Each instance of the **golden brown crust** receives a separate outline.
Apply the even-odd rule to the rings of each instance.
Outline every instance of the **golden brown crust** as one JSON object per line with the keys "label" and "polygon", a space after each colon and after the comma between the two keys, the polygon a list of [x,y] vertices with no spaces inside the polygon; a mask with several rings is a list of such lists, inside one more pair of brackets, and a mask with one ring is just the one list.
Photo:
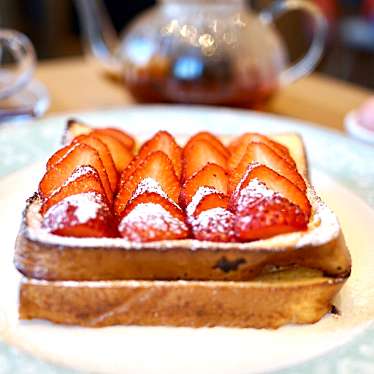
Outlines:
{"label": "golden brown crust", "polygon": [[68,118],[66,125],[65,130],[62,137],[62,142],[61,142],[63,145],[68,144],[76,137],[80,135],[89,134],[92,130],[93,129],[82,122],[76,119],[72,118],[70,118],[69,120]]}
{"label": "golden brown crust", "polygon": [[21,286],[19,314],[21,319],[46,319],[57,323],[97,327],[121,324],[126,325],[163,325],[196,327],[209,326],[251,327],[258,328],[276,328],[288,323],[314,323],[332,309],[331,301],[341,288],[346,280],[341,278],[325,278],[320,276],[304,277],[299,269],[291,279],[271,279],[246,282],[182,281],[143,281],[59,282],[39,281],[24,279]]}
{"label": "golden brown crust", "polygon": [[[299,233],[300,239],[305,242],[297,247],[292,239],[287,243],[285,235],[275,246],[274,240],[248,243],[233,243],[229,244],[200,242],[195,240],[185,240],[149,243],[145,245],[127,242],[121,239],[103,241],[95,240],[66,240],[55,236],[56,242],[48,242],[38,230],[36,198],[27,208],[24,221],[16,243],[15,264],[20,272],[30,278],[50,280],[124,280],[129,279],[158,280],[175,280],[179,279],[194,280],[252,280],[264,267],[297,265],[322,270],[326,275],[344,277],[350,273],[351,260],[336,219],[329,210],[326,218],[320,218],[320,231],[327,237],[316,240],[306,241],[306,234]],[[309,233],[312,240],[319,231]],[[324,208],[315,203],[315,210]]]}
{"label": "golden brown crust", "polygon": [[21,234],[17,241],[17,249],[15,261],[17,269],[26,276],[37,279],[56,280],[116,280],[137,279],[152,280],[156,279],[173,280],[179,279],[194,280],[248,280],[253,278],[266,266],[284,266],[295,264],[321,270],[327,275],[334,276],[347,276],[350,271],[350,261],[345,248],[337,244],[342,238],[331,240],[325,245],[317,247],[306,247],[300,250],[290,250],[282,252],[264,253],[236,250],[207,250],[201,249],[191,250],[177,247],[161,251],[156,248],[149,248],[141,250],[112,247],[60,248],[53,245],[42,245],[26,238]]}

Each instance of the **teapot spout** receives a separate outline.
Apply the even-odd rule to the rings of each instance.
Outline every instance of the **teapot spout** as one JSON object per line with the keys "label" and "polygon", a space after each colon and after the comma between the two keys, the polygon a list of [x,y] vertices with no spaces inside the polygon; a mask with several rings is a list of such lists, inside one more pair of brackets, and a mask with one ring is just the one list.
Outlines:
{"label": "teapot spout", "polygon": [[109,15],[102,1],[100,0],[75,0],[75,3],[79,16],[83,39],[86,50],[94,57],[96,58],[105,69],[116,73],[120,71],[120,63],[118,59],[115,55],[115,51],[118,45],[118,37],[111,22]]}

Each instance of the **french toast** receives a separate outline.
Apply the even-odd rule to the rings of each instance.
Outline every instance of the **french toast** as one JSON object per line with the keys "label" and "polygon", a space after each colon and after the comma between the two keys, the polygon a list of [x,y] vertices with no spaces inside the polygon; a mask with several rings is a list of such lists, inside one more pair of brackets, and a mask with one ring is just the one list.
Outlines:
{"label": "french toast", "polygon": [[[90,326],[104,326],[118,324],[190,326],[222,326],[268,328],[275,328],[288,323],[309,323],[316,322],[331,309],[333,297],[337,294],[350,274],[351,260],[337,219],[333,213],[316,195],[308,180],[308,170],[305,150],[301,138],[295,134],[280,134],[271,138],[286,146],[306,184],[306,195],[312,208],[306,230],[285,233],[257,240],[242,242],[215,242],[190,238],[144,242],[136,242],[118,238],[77,238],[54,235],[41,229],[42,219],[40,212],[42,200],[39,194],[28,200],[16,246],[15,265],[24,276],[20,292],[20,319],[40,318],[60,323]],[[81,134],[90,132],[88,127],[71,121],[64,139],[69,142]]]}

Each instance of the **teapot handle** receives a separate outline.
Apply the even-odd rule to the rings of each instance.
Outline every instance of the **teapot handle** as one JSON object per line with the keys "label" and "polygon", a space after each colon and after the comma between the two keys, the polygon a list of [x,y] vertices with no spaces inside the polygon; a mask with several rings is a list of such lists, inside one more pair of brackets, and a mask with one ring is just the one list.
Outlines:
{"label": "teapot handle", "polygon": [[283,86],[287,85],[295,81],[311,72],[320,60],[324,47],[326,39],[328,27],[326,19],[318,7],[309,1],[299,0],[284,0],[275,2],[272,6],[260,13],[260,19],[267,24],[273,23],[275,19],[289,11],[296,10],[302,10],[311,16],[315,25],[313,40],[309,49],[303,58],[282,72],[280,73],[279,80],[280,85]]}

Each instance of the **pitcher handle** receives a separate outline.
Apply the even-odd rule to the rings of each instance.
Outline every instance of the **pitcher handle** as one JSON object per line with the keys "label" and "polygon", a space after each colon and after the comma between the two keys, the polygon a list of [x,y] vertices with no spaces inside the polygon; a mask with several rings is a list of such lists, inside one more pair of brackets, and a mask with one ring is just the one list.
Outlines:
{"label": "pitcher handle", "polygon": [[[2,50],[9,50],[17,65],[16,73],[9,74],[0,73],[2,81],[0,87],[0,100],[8,97],[19,91],[23,87],[30,81],[34,71],[36,59],[35,52],[31,42],[25,35],[14,30],[2,29],[0,32],[0,57]],[[6,70],[5,68],[0,70]]]}
{"label": "pitcher handle", "polygon": [[275,2],[272,6],[260,13],[261,20],[268,24],[273,23],[275,19],[289,11],[296,10],[302,10],[311,16],[315,25],[313,40],[309,49],[303,58],[280,73],[279,82],[281,86],[287,85],[306,75],[312,71],[320,60],[325,44],[328,27],[326,19],[318,7],[309,1],[301,0],[285,0]]}

